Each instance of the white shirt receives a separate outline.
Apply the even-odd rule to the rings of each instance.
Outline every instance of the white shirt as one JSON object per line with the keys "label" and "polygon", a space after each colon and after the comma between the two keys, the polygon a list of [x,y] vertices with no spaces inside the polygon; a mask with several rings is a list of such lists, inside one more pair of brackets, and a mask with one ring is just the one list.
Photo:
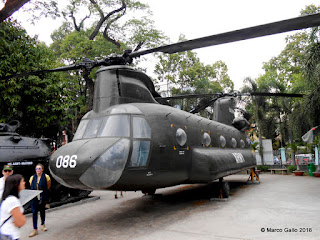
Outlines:
{"label": "white shirt", "polygon": [[[10,195],[2,202],[0,212],[0,225],[12,214],[10,213],[14,208],[19,207],[22,214],[24,210],[18,198],[14,196]],[[11,217],[1,228],[1,233],[7,235],[11,235],[12,239],[16,239],[20,238],[20,232],[19,228],[14,225],[13,222],[13,218]]]}
{"label": "white shirt", "polygon": [[4,177],[0,178],[0,200],[1,202],[3,191],[4,191],[5,183]]}

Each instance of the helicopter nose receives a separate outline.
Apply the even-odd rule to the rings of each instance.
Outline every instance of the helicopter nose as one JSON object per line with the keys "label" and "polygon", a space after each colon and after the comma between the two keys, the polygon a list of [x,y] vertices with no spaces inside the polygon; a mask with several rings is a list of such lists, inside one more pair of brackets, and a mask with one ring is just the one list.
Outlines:
{"label": "helicopter nose", "polygon": [[105,189],[115,184],[121,176],[128,158],[130,147],[130,143],[129,139],[111,138],[101,138],[99,139],[84,139],[75,141],[68,144],[59,149],[51,156],[49,166],[50,166],[50,170],[53,176],[58,182],[67,187],[82,189]]}

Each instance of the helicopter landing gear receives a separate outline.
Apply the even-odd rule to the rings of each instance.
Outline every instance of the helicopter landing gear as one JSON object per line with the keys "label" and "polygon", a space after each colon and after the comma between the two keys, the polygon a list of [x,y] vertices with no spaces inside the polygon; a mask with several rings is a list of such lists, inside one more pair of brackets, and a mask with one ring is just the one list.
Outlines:
{"label": "helicopter landing gear", "polygon": [[210,198],[211,201],[225,201],[229,200],[230,192],[230,187],[228,182],[224,182],[223,179],[224,178],[219,178],[218,187],[215,183],[214,192],[214,197]]}
{"label": "helicopter landing gear", "polygon": [[248,183],[251,179],[251,183],[255,183],[253,182],[258,181],[258,183],[260,183],[259,176],[259,175],[255,170],[255,168],[252,168],[248,179]]}
{"label": "helicopter landing gear", "polygon": [[220,191],[218,199],[219,197],[219,199],[228,198],[230,195],[230,187],[228,182],[224,182],[222,177],[221,179],[220,177],[219,182],[219,187],[220,185],[219,191]]}
{"label": "helicopter landing gear", "polygon": [[156,191],[156,189],[149,189],[147,190],[141,190],[141,192],[145,195],[154,195]]}
{"label": "helicopter landing gear", "polygon": [[[115,193],[115,199],[118,199],[117,190]],[[123,193],[124,192],[120,191],[120,196],[123,197]]]}

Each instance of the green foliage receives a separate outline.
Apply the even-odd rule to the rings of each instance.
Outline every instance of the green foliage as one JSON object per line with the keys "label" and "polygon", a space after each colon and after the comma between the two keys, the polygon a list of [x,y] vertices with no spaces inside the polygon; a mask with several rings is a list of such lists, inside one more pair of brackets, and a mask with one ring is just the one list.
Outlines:
{"label": "green foliage", "polygon": [[[218,61],[211,65],[206,65],[200,62],[200,60],[194,52],[190,51],[183,52],[167,55],[158,55],[159,62],[155,67],[155,73],[159,82],[165,82],[171,87],[167,95],[173,95],[197,93],[207,93],[228,92],[233,91],[234,85],[227,73],[228,70],[226,64],[221,61]],[[193,100],[184,100],[179,104],[182,109],[189,110],[193,108],[198,103]],[[184,36],[180,36],[179,41],[185,40]]]}
{"label": "green foliage", "polygon": [[83,31],[79,32],[75,31],[68,33],[69,32],[64,33],[64,26],[57,31],[56,30],[52,36],[54,41],[50,47],[59,58],[71,63],[74,63],[81,60],[85,58],[94,59],[97,57],[102,58],[107,56],[113,53],[120,53],[118,49],[111,43],[107,41],[100,35],[97,36],[95,40],[88,40],[87,32]]}
{"label": "green foliage", "polygon": [[[244,98],[243,101],[247,104],[246,109],[251,116],[250,122],[256,123],[257,127],[257,131],[259,132],[259,136],[263,136],[269,139],[274,139],[276,136],[276,130],[275,119],[279,116],[276,112],[272,111],[275,105],[274,99],[268,98],[261,96],[254,96],[256,97]],[[245,93],[260,92],[269,92],[272,85],[264,84],[264,81],[254,80],[250,78],[246,78],[244,81],[245,84],[241,91]]]}
{"label": "green foliage", "polygon": [[304,144],[300,143],[289,143],[291,144],[287,144],[286,149],[290,150],[287,152],[294,154],[292,155],[296,155],[296,153],[298,150],[299,146],[301,146]]}
{"label": "green foliage", "polygon": [[[1,93],[0,98],[0,110],[1,122],[7,122],[14,119],[20,120],[22,124],[21,133],[36,136],[45,135],[48,137],[55,135],[59,129],[59,125],[64,124],[69,117],[65,111],[70,105],[67,88],[69,83],[63,81],[62,74],[55,73],[36,76],[17,78],[12,78],[8,80],[4,80],[0,82]],[[0,41],[0,59],[1,63],[0,68],[0,76],[4,76],[12,74],[50,68],[55,67],[54,56],[50,49],[43,44],[38,42],[36,38],[29,37],[24,29],[22,29],[18,23],[8,20],[0,23],[0,37],[2,41]]]}
{"label": "green foliage", "polygon": [[259,146],[258,148],[259,144],[259,142],[254,142],[250,145],[250,149],[256,151],[254,150],[258,150]]}
{"label": "green foliage", "polygon": [[258,165],[257,168],[257,170],[259,170],[263,172],[268,172],[268,171],[270,167],[271,166],[263,165]]}
{"label": "green foliage", "polygon": [[[67,35],[73,32],[77,32],[81,33],[81,37],[87,40],[97,40],[100,44],[102,39],[110,44],[105,49],[102,43],[101,49],[105,50],[101,53],[95,54],[94,57],[104,57],[103,52],[114,53],[118,53],[127,48],[135,48],[139,43],[143,43],[145,47],[153,47],[160,44],[165,38],[163,34],[155,28],[154,23],[150,18],[152,14],[148,5],[136,0],[102,0],[98,1],[80,0],[69,0],[64,4],[58,5],[55,13],[52,13],[51,16],[63,16],[65,21],[59,30],[52,35],[54,41],[60,41]],[[109,47],[111,43],[114,47]],[[72,39],[76,38],[73,35]]]}
{"label": "green foliage", "polygon": [[[286,38],[287,44],[285,48],[280,54],[264,64],[263,68],[266,72],[255,80],[247,81],[247,84],[242,91],[252,91],[288,93],[302,93],[306,95],[303,99],[293,98],[269,98],[255,97],[253,101],[247,100],[247,108],[253,116],[253,121],[256,121],[261,132],[264,137],[273,139],[277,136],[280,135],[283,142],[292,142],[293,139],[298,139],[312,127],[320,124],[320,65],[320,60],[319,55],[320,51],[319,36],[319,29],[315,27],[312,31],[308,30],[302,31]],[[319,12],[320,8],[314,5],[310,5],[300,12],[304,15]]]}
{"label": "green foliage", "polygon": [[[152,47],[162,42],[165,38],[163,34],[154,27],[153,21],[149,18],[151,14],[148,5],[144,4],[139,1],[123,0],[105,0],[97,1],[75,0],[69,0],[64,8],[59,10],[66,20],[59,29],[51,35],[53,42],[50,47],[61,61],[71,64],[81,61],[86,58],[93,59],[101,59],[114,54],[123,54],[123,49],[132,48],[143,42],[145,47]],[[81,75],[73,75],[74,79],[73,82],[77,81],[79,86],[74,88],[78,93],[79,98],[77,100],[80,105],[80,109],[84,109],[83,106],[87,106],[86,112],[92,109],[93,94],[95,74],[95,69],[93,69],[88,77],[83,71]],[[82,110],[78,111],[82,116]]]}
{"label": "green foliage", "polygon": [[273,151],[274,150],[279,150],[281,146],[281,145],[280,141],[274,141],[272,144]]}
{"label": "green foliage", "polygon": [[287,167],[288,170],[291,174],[292,172],[297,170],[297,166],[293,165],[291,165]]}
{"label": "green foliage", "polygon": [[[85,58],[96,59],[101,59],[113,54],[122,54],[124,49],[134,47],[143,42],[144,46],[151,47],[163,42],[165,38],[162,32],[156,30],[153,22],[150,18],[151,14],[148,5],[136,0],[103,0],[99,1],[79,0],[68,0],[63,4],[57,1],[33,1],[25,7],[30,10],[32,20],[37,22],[42,16],[63,17],[65,21],[60,28],[51,35],[53,42],[49,48],[41,44],[34,38],[30,38],[22,28],[16,23],[10,26],[9,22],[1,26],[0,31],[1,62],[0,75],[6,75],[23,72],[54,68],[64,63],[71,64],[81,61]],[[70,117],[78,121],[92,106],[94,79],[94,69],[89,76],[81,72],[48,74],[35,77],[35,76],[9,80],[0,84],[2,90],[0,100],[1,121],[8,121],[12,119],[22,120],[23,131],[33,135],[42,134],[46,130],[55,135],[58,128],[70,123]]]}

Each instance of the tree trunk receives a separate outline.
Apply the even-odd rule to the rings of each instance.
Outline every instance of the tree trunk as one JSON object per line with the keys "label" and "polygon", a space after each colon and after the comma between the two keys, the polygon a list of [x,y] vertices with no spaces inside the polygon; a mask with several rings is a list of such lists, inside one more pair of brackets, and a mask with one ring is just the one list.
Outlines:
{"label": "tree trunk", "polygon": [[5,6],[1,9],[0,14],[0,22],[2,22],[9,17],[16,11],[21,8],[24,4],[30,1],[31,0],[7,0]]}
{"label": "tree trunk", "polygon": [[258,130],[259,138],[259,149],[260,147],[259,152],[261,159],[261,164],[264,165],[265,165],[264,160],[263,151],[262,140],[262,136],[261,129],[260,126]]}
{"label": "tree trunk", "polygon": [[262,141],[262,134],[261,127],[262,129],[261,120],[259,118],[259,108],[258,101],[256,101],[256,105],[257,117],[258,128],[259,140],[259,154],[261,158],[261,164],[264,165],[265,165],[264,160],[263,152]]}

